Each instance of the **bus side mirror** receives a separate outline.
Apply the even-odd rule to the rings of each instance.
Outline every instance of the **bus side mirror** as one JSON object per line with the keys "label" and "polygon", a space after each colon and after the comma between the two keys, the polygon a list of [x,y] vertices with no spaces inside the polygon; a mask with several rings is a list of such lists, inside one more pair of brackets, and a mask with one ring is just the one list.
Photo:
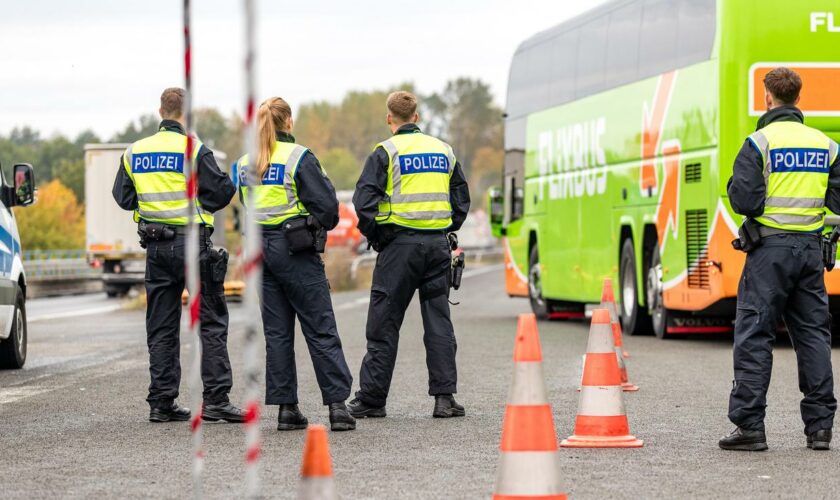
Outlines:
{"label": "bus side mirror", "polygon": [[504,217],[504,199],[503,188],[495,186],[488,189],[487,195],[488,211],[492,235],[498,238],[504,236],[505,232],[503,225]]}
{"label": "bus side mirror", "polygon": [[14,198],[16,206],[27,206],[32,204],[35,199],[35,184],[33,167],[29,164],[15,164],[13,169],[14,177]]}

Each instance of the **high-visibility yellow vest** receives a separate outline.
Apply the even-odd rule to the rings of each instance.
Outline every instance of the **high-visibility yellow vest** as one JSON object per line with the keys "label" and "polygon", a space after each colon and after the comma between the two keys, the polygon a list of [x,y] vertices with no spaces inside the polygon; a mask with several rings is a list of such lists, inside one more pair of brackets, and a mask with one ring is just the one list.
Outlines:
{"label": "high-visibility yellow vest", "polygon": [[277,141],[273,147],[269,167],[262,176],[261,184],[250,187],[248,180],[248,170],[250,163],[248,155],[244,155],[238,162],[238,172],[243,201],[248,201],[248,189],[254,189],[255,201],[253,209],[258,223],[269,226],[280,224],[290,218],[308,213],[298,198],[295,176],[301,159],[308,149],[297,144]]}
{"label": "high-visibility yellow vest", "polygon": [[385,150],[389,158],[386,192],[387,196],[379,205],[379,212],[375,222],[382,224],[394,224],[404,227],[423,230],[443,230],[452,225],[449,183],[455,167],[456,159],[451,147],[446,143],[438,139],[419,132],[396,135],[377,145]]}
{"label": "high-visibility yellow vest", "polygon": [[[123,166],[134,184],[138,199],[138,208],[135,214],[135,221],[142,220],[180,226],[187,224],[190,210],[186,194],[186,178],[184,174],[184,163],[186,147],[186,136],[178,132],[162,129],[154,135],[137,141],[127,148],[123,157]],[[212,226],[215,221],[212,214],[201,209],[200,202],[196,201],[196,213],[192,214],[197,223]],[[193,164],[195,169],[199,151],[202,146],[201,142],[196,139],[193,144]]]}
{"label": "high-visibility yellow vest", "polygon": [[774,122],[748,136],[751,142],[762,155],[764,166],[763,172],[767,189],[764,213],[755,220],[766,226],[784,230],[810,232],[819,231],[824,227],[825,201],[830,167],[838,156],[838,145],[821,131],[797,122]]}

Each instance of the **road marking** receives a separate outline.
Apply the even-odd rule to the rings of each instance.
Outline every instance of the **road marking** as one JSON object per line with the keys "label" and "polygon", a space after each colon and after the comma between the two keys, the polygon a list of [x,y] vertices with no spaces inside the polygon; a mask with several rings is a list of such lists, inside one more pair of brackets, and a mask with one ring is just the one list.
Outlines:
{"label": "road marking", "polygon": [[124,308],[120,303],[94,308],[51,314],[45,314],[27,318],[28,322],[46,321],[51,320],[75,317],[91,315],[103,314],[116,311]]}
{"label": "road marking", "polygon": [[341,304],[335,307],[335,311],[341,311],[350,309],[354,308],[358,306],[367,305],[370,300],[370,296],[361,297],[349,302]]}
{"label": "road marking", "polygon": [[493,264],[495,265],[486,266],[475,269],[470,270],[466,270],[462,275],[462,279],[466,278],[470,278],[481,275],[496,271],[502,270],[505,266],[502,264]]}
{"label": "road marking", "polygon": [[[470,278],[503,269],[503,264],[497,264],[495,265],[485,266],[480,268],[466,271],[462,274],[462,279]],[[339,305],[334,307],[334,311],[342,311],[352,309],[361,306],[365,306],[369,304],[370,300],[370,296],[365,296]]]}

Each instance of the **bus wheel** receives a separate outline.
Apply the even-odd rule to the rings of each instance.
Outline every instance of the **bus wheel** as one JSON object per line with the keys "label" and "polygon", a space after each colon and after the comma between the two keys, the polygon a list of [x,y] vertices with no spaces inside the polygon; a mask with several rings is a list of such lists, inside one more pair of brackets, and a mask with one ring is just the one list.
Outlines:
{"label": "bus wheel", "polygon": [[668,312],[664,305],[663,296],[662,270],[661,259],[658,244],[654,248],[650,266],[647,277],[646,288],[648,310],[651,320],[654,334],[660,339],[665,337],[667,331],[668,319]]}
{"label": "bus wheel", "polygon": [[639,307],[639,293],[637,283],[635,251],[632,240],[628,238],[623,242],[620,261],[620,312],[622,327],[625,332],[631,335],[639,335],[643,333],[648,319],[645,311]]}
{"label": "bus wheel", "polygon": [[529,261],[528,288],[531,308],[537,319],[542,320],[548,319],[548,304],[542,294],[541,271],[539,260],[538,248],[535,244],[531,251]]}

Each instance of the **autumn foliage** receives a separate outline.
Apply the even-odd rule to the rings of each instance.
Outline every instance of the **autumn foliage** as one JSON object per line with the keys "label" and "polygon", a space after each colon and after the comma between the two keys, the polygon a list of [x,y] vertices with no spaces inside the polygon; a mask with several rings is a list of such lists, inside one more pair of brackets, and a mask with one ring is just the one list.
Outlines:
{"label": "autumn foliage", "polygon": [[74,193],[56,178],[46,183],[40,185],[36,193],[36,203],[28,207],[16,207],[14,211],[20,233],[22,246],[25,250],[48,249],[77,249],[84,248],[85,242],[85,229],[84,206],[79,203]]}

